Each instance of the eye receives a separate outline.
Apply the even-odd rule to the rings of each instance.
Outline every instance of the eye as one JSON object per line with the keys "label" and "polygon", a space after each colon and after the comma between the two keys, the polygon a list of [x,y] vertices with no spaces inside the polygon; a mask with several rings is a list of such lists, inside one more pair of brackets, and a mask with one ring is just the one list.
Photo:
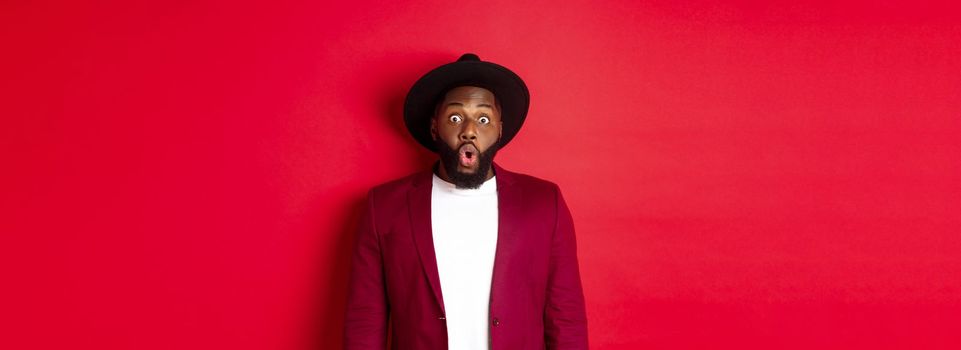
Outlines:
{"label": "eye", "polygon": [[456,115],[451,115],[449,118],[450,121],[454,123],[458,123],[462,121],[462,117],[458,115],[454,114]]}
{"label": "eye", "polygon": [[486,116],[483,116],[478,119],[478,121],[479,123],[484,124],[488,124],[490,123],[490,119]]}

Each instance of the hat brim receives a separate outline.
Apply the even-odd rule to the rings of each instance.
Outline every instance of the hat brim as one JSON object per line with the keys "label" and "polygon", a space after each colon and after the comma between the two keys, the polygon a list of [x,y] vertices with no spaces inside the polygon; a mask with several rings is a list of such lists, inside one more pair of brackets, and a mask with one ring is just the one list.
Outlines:
{"label": "hat brim", "polygon": [[435,111],[436,105],[448,90],[461,86],[476,86],[490,90],[498,101],[501,109],[502,134],[498,147],[503,147],[514,138],[522,126],[528,111],[530,98],[528,89],[520,77],[506,68],[491,62],[479,61],[457,61],[439,67],[427,73],[414,84],[408,93],[405,101],[404,112],[405,124],[411,135],[422,145],[433,152],[437,152],[436,145],[430,133],[430,121]]}

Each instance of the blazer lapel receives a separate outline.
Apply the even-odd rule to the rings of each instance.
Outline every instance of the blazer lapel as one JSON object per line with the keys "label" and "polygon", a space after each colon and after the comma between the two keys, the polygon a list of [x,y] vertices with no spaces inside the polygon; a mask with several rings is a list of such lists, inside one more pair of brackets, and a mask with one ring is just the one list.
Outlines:
{"label": "blazer lapel", "polygon": [[410,210],[410,219],[413,237],[425,274],[442,312],[446,315],[440,284],[435,252],[433,242],[431,215],[431,204],[432,172],[426,172],[415,179],[414,186],[408,193],[408,203]]}
{"label": "blazer lapel", "polygon": [[514,241],[516,237],[515,222],[516,216],[512,214],[519,212],[517,207],[522,204],[521,189],[514,185],[514,174],[503,169],[495,163],[494,167],[497,181],[498,203],[498,233],[491,287],[491,300],[494,300],[497,291],[507,291],[511,286],[507,285],[509,271],[505,271],[505,266],[510,266],[509,260],[512,256],[512,249],[517,246]]}

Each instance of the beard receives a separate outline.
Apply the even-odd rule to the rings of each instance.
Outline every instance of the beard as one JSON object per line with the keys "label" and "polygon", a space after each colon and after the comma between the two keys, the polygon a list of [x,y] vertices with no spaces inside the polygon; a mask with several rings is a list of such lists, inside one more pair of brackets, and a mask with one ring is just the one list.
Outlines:
{"label": "beard", "polygon": [[459,189],[478,189],[487,179],[487,175],[492,165],[492,161],[499,147],[499,142],[496,142],[486,150],[477,154],[478,162],[478,166],[476,171],[472,173],[467,173],[461,172],[458,168],[460,159],[459,150],[452,148],[444,142],[438,139],[436,143],[441,163],[445,170],[451,182]]}

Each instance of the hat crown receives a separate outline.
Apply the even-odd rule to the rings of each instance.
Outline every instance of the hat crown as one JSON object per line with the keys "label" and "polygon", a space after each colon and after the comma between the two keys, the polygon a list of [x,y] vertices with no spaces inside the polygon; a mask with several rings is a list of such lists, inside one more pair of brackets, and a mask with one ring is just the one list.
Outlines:
{"label": "hat crown", "polygon": [[456,61],[459,62],[468,61],[472,61],[479,62],[480,61],[479,57],[475,54],[471,53],[465,53]]}

